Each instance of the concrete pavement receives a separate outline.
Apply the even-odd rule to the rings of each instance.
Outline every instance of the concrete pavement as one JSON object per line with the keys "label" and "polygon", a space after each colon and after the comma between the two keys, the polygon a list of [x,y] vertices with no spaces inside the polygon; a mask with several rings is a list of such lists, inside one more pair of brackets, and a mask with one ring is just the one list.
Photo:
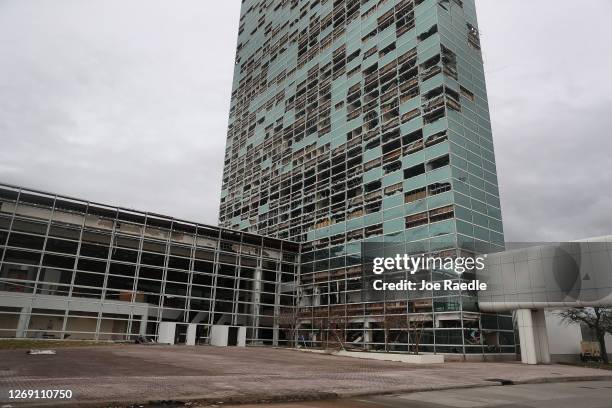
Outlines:
{"label": "concrete pavement", "polygon": [[[328,401],[321,401],[280,404],[252,405],[240,405],[240,408],[559,408],[610,408],[612,404],[612,381],[591,382],[553,383],[544,384],[488,387],[469,389],[425,392],[417,393],[382,396],[366,397]],[[231,405],[225,408],[239,408]]]}
{"label": "concrete pavement", "polygon": [[57,349],[57,355],[29,356],[22,350],[0,350],[0,405],[17,402],[9,399],[9,391],[16,389],[70,389],[74,397],[68,401],[20,400],[20,404],[59,406],[63,402],[80,406],[105,406],[112,402],[121,407],[130,403],[164,400],[199,401],[203,403],[308,400],[355,397],[365,395],[496,386],[502,382],[522,383],[612,378],[611,372],[566,366],[526,366],[516,363],[448,363],[440,365],[411,365],[403,363],[359,359],[268,348],[229,348],[153,346],[126,345],[120,346]]}

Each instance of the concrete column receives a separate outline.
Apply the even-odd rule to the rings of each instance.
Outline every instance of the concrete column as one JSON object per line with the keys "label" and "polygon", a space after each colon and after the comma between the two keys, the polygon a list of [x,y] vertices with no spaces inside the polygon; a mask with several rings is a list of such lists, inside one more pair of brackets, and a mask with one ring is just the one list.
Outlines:
{"label": "concrete column", "polygon": [[[275,323],[273,326],[273,347],[278,347],[279,343],[279,325]],[[287,347],[286,344],[285,347]]]}
{"label": "concrete column", "polygon": [[550,364],[551,360],[548,337],[547,332],[546,326],[545,313],[543,309],[537,310],[532,312],[534,324],[534,329],[536,340],[536,347],[538,347],[538,362],[544,364]]}
{"label": "concrete column", "polygon": [[187,329],[186,340],[186,345],[189,346],[195,346],[196,342],[196,331],[197,325],[195,324],[189,324]]}
{"label": "concrete column", "polygon": [[238,331],[238,347],[246,347],[246,327],[240,327]]}
{"label": "concrete column", "polygon": [[364,344],[364,348],[369,350],[372,339],[371,331],[368,330],[371,328],[370,322],[367,320],[363,322],[364,332],[364,339],[363,337]]}
{"label": "concrete column", "polygon": [[516,311],[519,332],[521,351],[521,356],[523,364],[550,364],[551,360],[549,349],[544,310],[537,310],[533,311],[528,309],[522,309]]}
{"label": "concrete column", "polygon": [[139,334],[141,336],[146,336],[148,319],[148,314],[143,314],[140,321]]}
{"label": "concrete column", "polygon": [[534,365],[538,363],[538,355],[537,355],[539,347],[536,347],[534,324],[532,316],[532,311],[528,309],[521,309],[516,311],[516,315],[518,326],[520,342],[522,363],[527,364],[532,364]]}
{"label": "concrete column", "polygon": [[176,322],[160,322],[158,329],[158,342],[161,344],[167,344],[174,345],[175,341],[176,329]]}
{"label": "concrete column", "polygon": [[[259,337],[259,329],[260,317],[259,319],[262,284],[262,271],[261,266],[258,266],[255,271],[253,284],[252,285],[252,293],[251,300],[252,304],[251,311],[251,315],[253,319],[252,323],[253,329],[253,338],[256,339]],[[217,324],[221,324],[218,321]]]}
{"label": "concrete column", "polygon": [[16,331],[16,338],[23,338],[25,337],[25,333],[28,327],[30,318],[31,309],[28,307],[23,307],[20,312],[19,318]]}
{"label": "concrete column", "polygon": [[212,325],[210,332],[210,345],[214,346],[223,347],[228,347],[229,326],[223,325]]}

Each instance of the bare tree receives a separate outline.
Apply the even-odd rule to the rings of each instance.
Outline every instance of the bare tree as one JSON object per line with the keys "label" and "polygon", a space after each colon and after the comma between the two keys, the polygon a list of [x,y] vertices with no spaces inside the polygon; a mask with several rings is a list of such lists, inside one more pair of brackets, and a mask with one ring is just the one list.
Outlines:
{"label": "bare tree", "polygon": [[288,347],[294,347],[297,329],[297,316],[295,310],[292,308],[281,308],[276,316],[276,323],[279,327],[285,334],[285,339],[286,337]]}
{"label": "bare tree", "polygon": [[346,317],[341,313],[334,313],[327,316],[314,318],[312,326],[314,331],[318,334],[320,338],[319,340],[323,349],[337,349],[346,350],[347,325],[348,321]]}
{"label": "bare tree", "polygon": [[[409,327],[409,322],[407,317],[404,313],[404,315],[385,315],[383,322],[384,335],[385,347],[385,352],[390,352],[390,344],[396,342],[403,332],[407,331]],[[393,328],[395,335],[391,340]]]}
{"label": "bare tree", "polygon": [[425,324],[425,316],[421,314],[409,317],[409,334],[413,333],[414,344],[413,345],[414,355],[420,355],[420,343],[423,331]]}
{"label": "bare tree", "polygon": [[328,319],[326,320],[328,325],[327,328],[328,341],[326,343],[327,347],[330,344],[329,339],[330,334],[332,336],[331,343],[334,348],[338,348],[342,350],[346,350],[346,338],[347,330],[346,332],[347,321],[346,317],[342,314],[335,313],[337,314],[330,315]]}
{"label": "bare tree", "polygon": [[[390,343],[395,343],[404,331],[408,333],[408,338],[409,344],[411,335],[413,341],[412,348],[415,355],[419,355],[420,341],[425,323],[425,319],[423,315],[385,315],[383,322],[384,335],[385,341],[385,352],[390,352]],[[395,337],[392,336],[392,331],[395,331]]]}
{"label": "bare tree", "polygon": [[587,307],[589,308],[573,308],[565,311],[557,312],[557,315],[561,317],[564,323],[569,324],[584,324],[594,331],[598,342],[600,346],[601,358],[605,364],[609,364],[605,341],[605,337],[606,333],[612,333],[612,310],[598,307],[593,308]]}

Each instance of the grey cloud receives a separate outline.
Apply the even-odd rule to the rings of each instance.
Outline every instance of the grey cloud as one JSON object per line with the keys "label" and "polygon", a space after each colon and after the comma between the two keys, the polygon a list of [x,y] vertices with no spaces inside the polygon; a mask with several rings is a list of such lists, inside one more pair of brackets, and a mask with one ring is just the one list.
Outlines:
{"label": "grey cloud", "polygon": [[94,200],[216,224],[239,10],[239,2],[219,3],[212,13],[209,2],[193,1],[172,2],[162,1],[96,1],[86,2],[64,0],[56,2],[8,1],[0,3],[0,142],[0,180],[6,182]]}
{"label": "grey cloud", "polygon": [[608,22],[612,6],[609,1],[572,2],[548,0],[477,0],[493,128],[506,237],[507,241],[569,240],[608,234],[612,231],[612,219],[608,214],[612,204],[612,176],[608,160],[612,142],[608,135],[612,120],[609,113],[612,100],[612,83],[608,80],[612,69],[612,55],[608,41],[612,36],[612,28]]}
{"label": "grey cloud", "polygon": [[[0,181],[216,224],[240,2],[121,0],[90,1],[62,0],[47,2],[28,0],[4,0],[0,4]],[[477,0],[486,67],[507,240],[564,240],[611,233],[612,219],[607,213],[612,206],[611,174],[607,156],[612,149],[608,130],[612,125],[610,114],[612,55],[609,44],[612,28],[607,21],[612,11],[612,3],[607,0],[576,2],[552,0]]]}

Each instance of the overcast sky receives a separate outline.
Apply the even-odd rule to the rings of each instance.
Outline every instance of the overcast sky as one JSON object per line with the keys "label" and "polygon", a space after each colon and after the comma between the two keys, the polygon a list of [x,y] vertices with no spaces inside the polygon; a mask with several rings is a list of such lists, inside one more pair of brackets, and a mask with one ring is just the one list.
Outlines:
{"label": "overcast sky", "polygon": [[[216,225],[240,1],[70,0],[0,0],[0,182],[9,183]],[[612,74],[612,0],[477,0],[498,166],[506,238],[510,241],[564,240],[612,234]]]}

